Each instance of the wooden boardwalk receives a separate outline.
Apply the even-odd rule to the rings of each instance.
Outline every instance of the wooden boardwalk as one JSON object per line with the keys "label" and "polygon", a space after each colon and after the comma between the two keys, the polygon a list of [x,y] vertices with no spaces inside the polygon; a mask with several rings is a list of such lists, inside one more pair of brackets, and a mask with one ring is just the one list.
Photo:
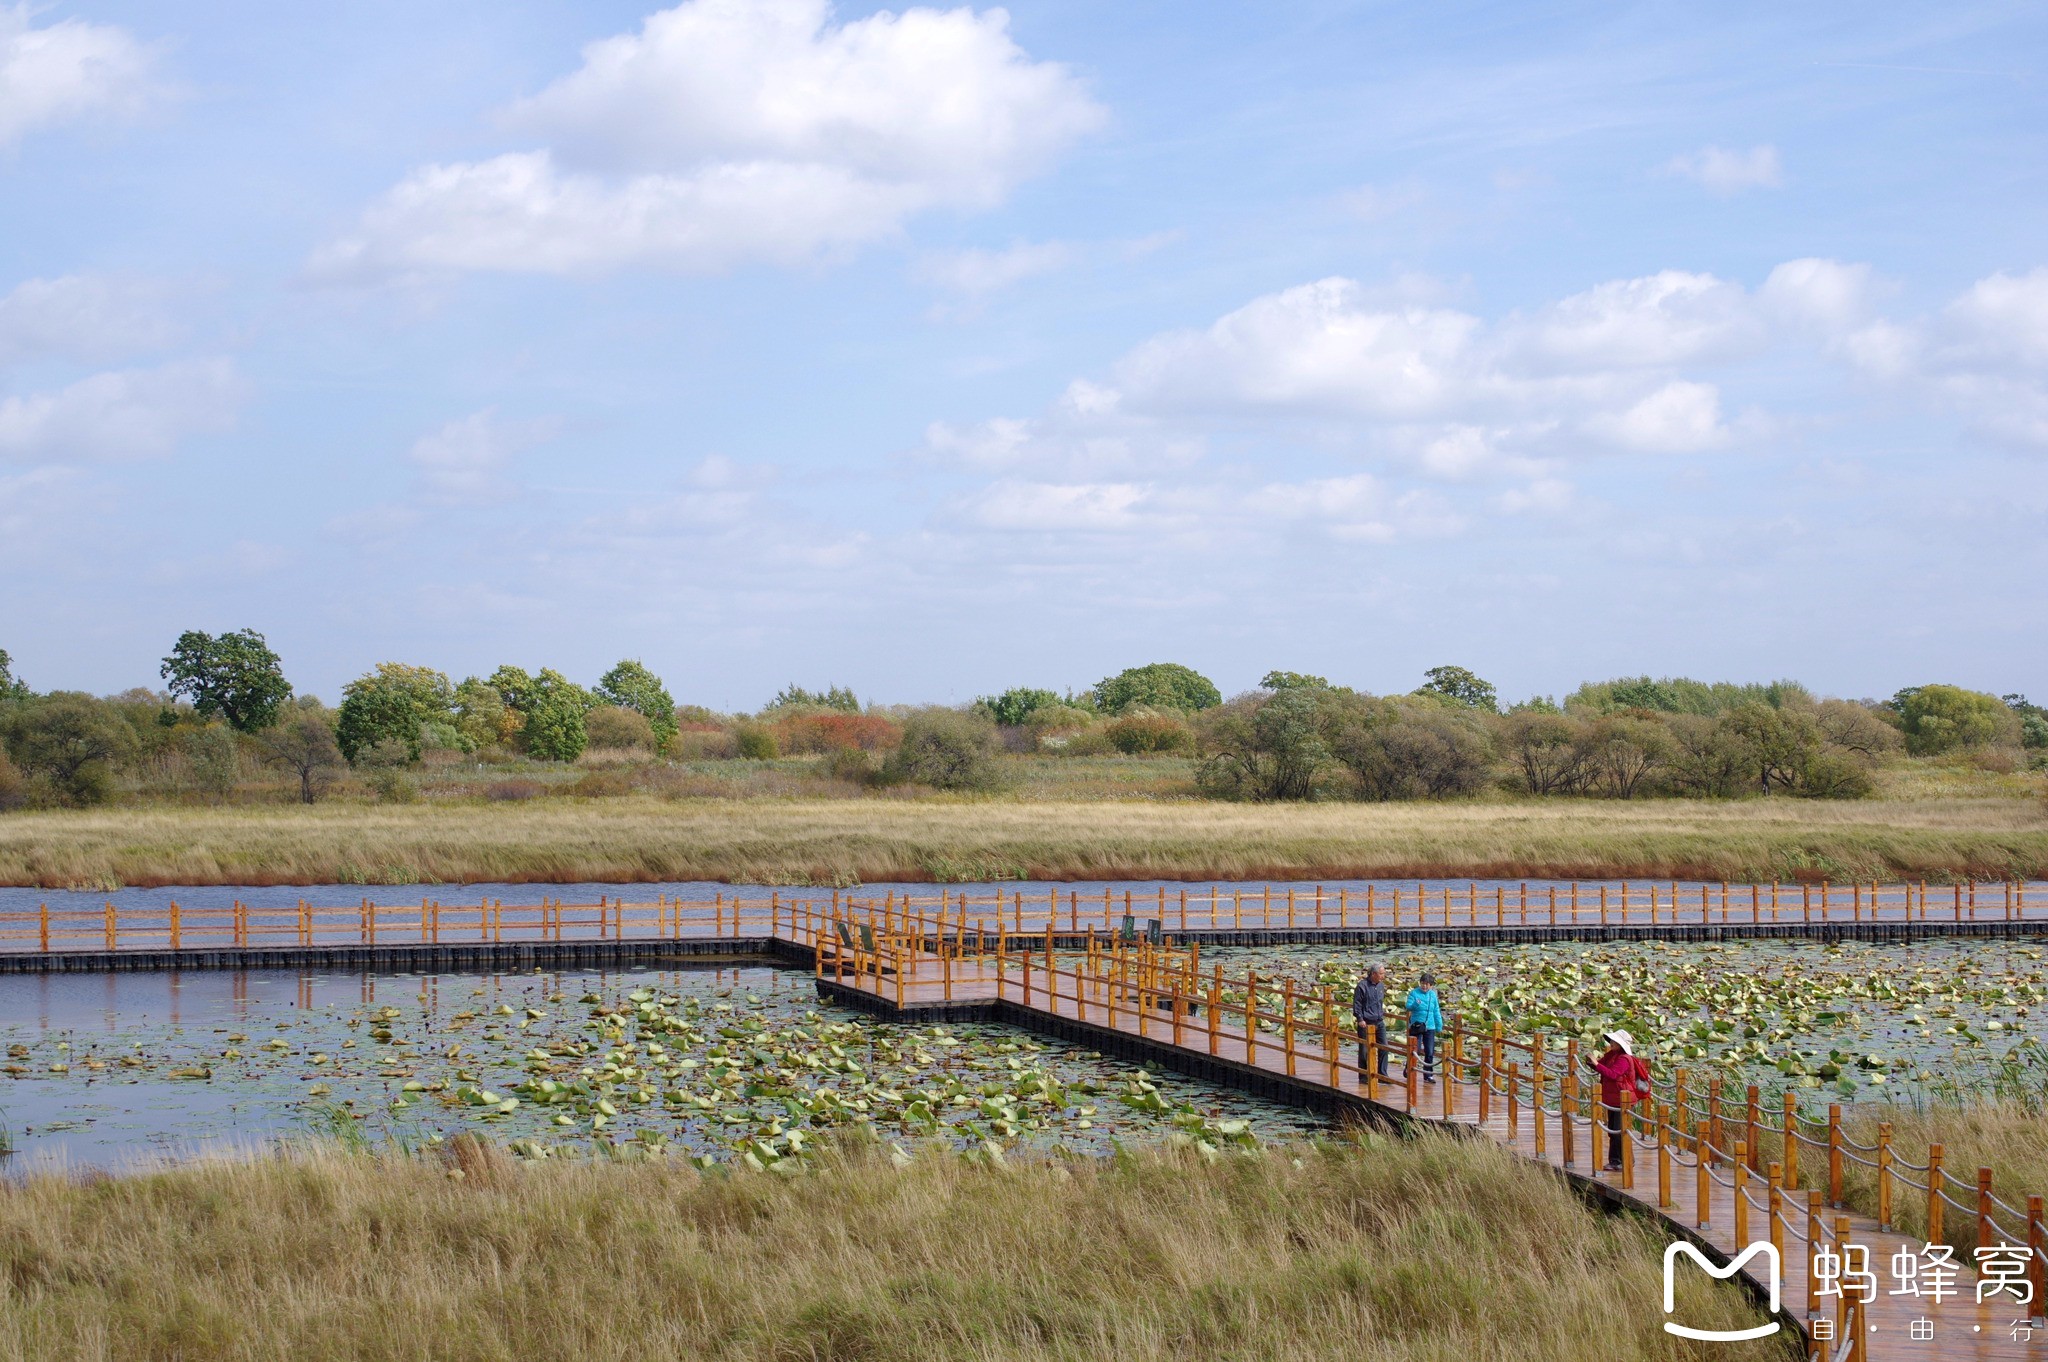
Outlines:
{"label": "wooden boardwalk", "polygon": [[[1656,1218],[1672,1238],[1693,1244],[1721,1268],[1757,1240],[1774,1243],[1781,1257],[1780,1322],[1804,1332],[1809,1356],[1847,1362],[1904,1359],[1950,1362],[2016,1362],[2048,1358],[2048,1327],[2042,1324],[2041,1200],[2032,1198],[2027,1215],[1951,1199],[1947,1224],[1961,1229],[1975,1210],[1989,1212],[1959,1244],[2007,1242],[2007,1224],[2030,1251],[2026,1306],[2008,1291],[1980,1304],[1969,1248],[1959,1247],[1946,1299],[1899,1294],[1894,1259],[1903,1251],[1924,1267],[1924,1246],[1856,1211],[1823,1205],[1824,1193],[1780,1184],[1762,1154],[1785,1155],[1780,1131],[1758,1136],[1757,1172],[1750,1172],[1743,1134],[1757,1132],[1752,1112],[1703,1107],[1681,1090],[1678,1108],[1696,1128],[1683,1134],[1666,1101],[1630,1131],[1623,1171],[1598,1166],[1608,1138],[1570,1072],[1537,1067],[1542,1050],[1499,1034],[1447,1034],[1434,1083],[1408,1078],[1409,1051],[1389,1050],[1390,1080],[1377,1081],[1349,1032],[1331,1022],[1329,1000],[1298,997],[1278,984],[1197,973],[1192,950],[1138,943],[1071,957],[1017,941],[995,957],[925,941],[904,949],[835,928],[811,941],[822,994],[903,1021],[984,1017],[1083,1041],[1096,1049],[1291,1102],[1390,1124],[1424,1123],[1479,1134],[1570,1177],[1588,1196],[1617,1201]],[[1852,1302],[1858,1291],[1827,1294],[1828,1257],[1847,1246],[1853,1272],[1858,1247],[1875,1282],[1869,1302]],[[1822,1140],[1797,1132],[1792,1142],[1809,1171],[1825,1170],[1829,1158],[1869,1161],[1837,1132]],[[1895,1195],[1912,1195],[1911,1163],[1888,1147],[1883,1156]],[[1761,1296],[1769,1292],[1768,1260],[1758,1254],[1741,1267]],[[1815,1282],[1810,1243],[1823,1245],[1821,1282]],[[1695,1149],[1709,1150],[1704,1170]]]}

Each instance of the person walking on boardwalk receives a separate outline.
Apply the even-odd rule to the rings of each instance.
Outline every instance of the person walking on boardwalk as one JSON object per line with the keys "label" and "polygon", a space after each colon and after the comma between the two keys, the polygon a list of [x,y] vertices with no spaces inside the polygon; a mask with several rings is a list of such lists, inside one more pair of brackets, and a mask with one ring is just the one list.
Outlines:
{"label": "person walking on boardwalk", "polygon": [[1425,972],[1421,976],[1419,985],[1408,992],[1404,1004],[1408,1019],[1408,1034],[1415,1039],[1416,1050],[1423,1062],[1423,1082],[1434,1084],[1436,1037],[1443,1027],[1443,1016],[1434,973]]}
{"label": "person walking on boardwalk", "polygon": [[1359,1067],[1362,1073],[1369,1063],[1368,1052],[1377,1049],[1377,1074],[1382,1080],[1389,1076],[1389,1060],[1385,1030],[1385,989],[1383,968],[1375,963],[1355,985],[1353,997],[1353,1010],[1359,1042]]}
{"label": "person walking on boardwalk", "polygon": [[1647,1064],[1633,1054],[1633,1037],[1626,1029],[1603,1033],[1602,1039],[1608,1047],[1598,1058],[1586,1061],[1600,1076],[1600,1098],[1609,1131],[1609,1152],[1605,1167],[1609,1171],[1621,1170],[1624,1146],[1624,1110],[1648,1092],[1649,1070]]}

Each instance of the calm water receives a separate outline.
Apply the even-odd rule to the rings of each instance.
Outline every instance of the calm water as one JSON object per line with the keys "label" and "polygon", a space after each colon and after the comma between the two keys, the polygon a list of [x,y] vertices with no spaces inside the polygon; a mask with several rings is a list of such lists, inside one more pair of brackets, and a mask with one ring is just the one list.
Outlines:
{"label": "calm water", "polygon": [[[1321,1119],[1168,1075],[1150,1075],[1080,1048],[1000,1027],[895,1027],[819,1003],[810,973],[767,966],[482,974],[367,974],[284,971],[213,971],[12,977],[0,985],[0,1041],[6,1048],[0,1110],[18,1145],[12,1168],[54,1162],[74,1167],[117,1167],[224,1146],[246,1147],[340,1123],[373,1139],[420,1145],[473,1128],[501,1141],[538,1140],[560,1149],[647,1138],[721,1157],[758,1135],[829,1124],[866,1103],[884,1136],[1049,1145],[1106,1153],[1112,1139],[1157,1140],[1195,1120],[1247,1120],[1260,1138],[1284,1138],[1324,1129]],[[607,1031],[597,1017],[640,996],[668,1005],[690,1030],[656,1037],[661,1056]],[[585,1085],[584,1098],[552,1105],[520,1087],[546,1072],[563,1085]],[[936,1119],[912,1125],[894,1118],[922,1093]],[[600,1097],[614,1105],[601,1131],[591,1125]],[[619,1055],[629,1054],[638,1075],[620,1078]],[[509,1113],[481,1097],[519,1100]]]}

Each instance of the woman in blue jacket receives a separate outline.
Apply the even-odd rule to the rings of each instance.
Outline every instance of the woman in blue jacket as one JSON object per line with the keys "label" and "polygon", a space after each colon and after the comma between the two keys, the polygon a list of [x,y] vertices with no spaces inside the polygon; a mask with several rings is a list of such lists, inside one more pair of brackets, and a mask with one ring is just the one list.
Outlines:
{"label": "woman in blue jacket", "polygon": [[1434,974],[1425,972],[1421,977],[1419,986],[1410,989],[1405,1000],[1409,1034],[1415,1039],[1416,1048],[1423,1061],[1423,1082],[1435,1083],[1435,1063],[1436,1037],[1443,1027],[1441,1003]]}

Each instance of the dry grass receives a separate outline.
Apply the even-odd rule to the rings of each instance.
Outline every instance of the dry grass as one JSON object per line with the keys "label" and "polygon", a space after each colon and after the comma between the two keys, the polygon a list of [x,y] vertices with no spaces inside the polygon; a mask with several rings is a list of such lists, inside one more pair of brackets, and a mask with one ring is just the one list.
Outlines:
{"label": "dry grass", "polygon": [[[1892,1123],[1894,1149],[1913,1164],[1926,1164],[1929,1144],[1942,1144],[1948,1197],[1972,1209],[1967,1215],[1950,1206],[1945,1209],[1944,1239],[1958,1247],[1958,1258],[1966,1262],[1975,1243],[1975,1207],[1978,1169],[1991,1168],[1994,1193],[2010,1205],[2024,1209],[2027,1195],[2048,1192],[2048,1120],[2039,1106],[2010,1101],[1973,1101],[1966,1104],[1941,1103],[1911,1107],[1874,1108],[1860,1113],[1850,1134],[1862,1144],[1875,1144],[1879,1120]],[[1927,1225],[1924,1193],[1909,1187],[1894,1186],[1894,1218],[1898,1228],[1909,1235],[1924,1235]],[[1873,1215],[1878,1201],[1875,1173],[1853,1163],[1845,1164],[1844,1200]],[[1999,1211],[1995,1217],[2008,1233],[2025,1233],[2024,1219]],[[1926,1173],[1902,1168],[1901,1175],[1925,1185]],[[1807,1156],[1824,1170],[1825,1156]]]}
{"label": "dry grass", "polygon": [[1261,806],[1203,803],[1033,801],[1001,798],[723,800],[631,798],[506,803],[139,808],[0,816],[0,883],[37,886],[715,880],[739,883],[844,884],[893,880],[958,882],[1023,878],[1338,878],[1372,876],[1667,877],[1749,880],[2040,875],[2048,870],[2048,807],[2030,800],[1511,802],[1437,804]]}
{"label": "dry grass", "polygon": [[[847,1157],[806,1176],[708,1176],[665,1164],[513,1167],[478,1158],[461,1182],[420,1161],[333,1154],[197,1167],[87,1185],[45,1178],[0,1193],[0,1358],[8,1362],[329,1362],[332,1358],[456,1362],[585,1362],[600,1357],[871,1360],[1297,1358],[1573,1360],[1707,1357],[1709,1348],[1661,1332],[1661,1237],[1636,1220],[1596,1217],[1551,1176],[1485,1144],[1428,1138],[1402,1145],[1203,1162],[1166,1155],[992,1168],[931,1156],[900,1172],[878,1157]],[[1696,1325],[1739,1328],[1760,1318],[1746,1297],[1690,1273],[1679,1309]]]}

